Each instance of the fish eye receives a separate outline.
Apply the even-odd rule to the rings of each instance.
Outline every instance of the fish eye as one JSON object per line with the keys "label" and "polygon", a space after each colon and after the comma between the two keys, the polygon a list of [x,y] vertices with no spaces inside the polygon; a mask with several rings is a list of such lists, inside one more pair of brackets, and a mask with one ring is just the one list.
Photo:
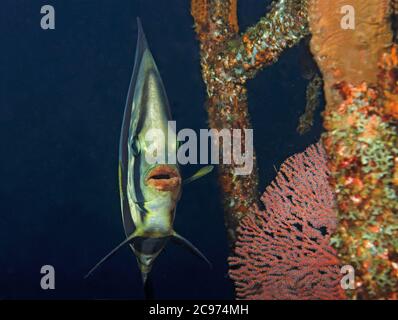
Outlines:
{"label": "fish eye", "polygon": [[134,156],[138,156],[140,153],[140,147],[139,140],[135,138],[134,138],[131,144],[131,149],[133,153]]}

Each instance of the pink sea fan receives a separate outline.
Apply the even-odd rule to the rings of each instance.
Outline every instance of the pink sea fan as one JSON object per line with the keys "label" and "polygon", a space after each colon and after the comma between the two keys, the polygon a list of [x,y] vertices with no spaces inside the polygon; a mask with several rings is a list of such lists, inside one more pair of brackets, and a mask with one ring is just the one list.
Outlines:
{"label": "pink sea fan", "polygon": [[331,234],[336,230],[337,214],[334,196],[328,182],[329,171],[327,167],[327,159],[322,145],[318,143],[309,147],[302,153],[297,154],[287,159],[283,164],[275,180],[266,190],[261,199],[265,206],[265,212],[255,207],[252,214],[243,219],[238,230],[239,235],[235,249],[234,256],[229,258],[230,276],[235,283],[237,298],[242,299],[344,299],[344,293],[340,285],[339,261],[334,250],[329,244]]}

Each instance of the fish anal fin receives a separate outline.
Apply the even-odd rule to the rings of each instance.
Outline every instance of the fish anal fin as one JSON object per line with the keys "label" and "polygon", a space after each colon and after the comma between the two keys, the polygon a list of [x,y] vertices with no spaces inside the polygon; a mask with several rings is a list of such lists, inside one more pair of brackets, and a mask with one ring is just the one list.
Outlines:
{"label": "fish anal fin", "polygon": [[120,249],[127,244],[128,244],[134,240],[138,235],[135,231],[133,234],[128,237],[117,246],[111,251],[103,258],[86,274],[84,278],[86,279],[87,278],[99,267],[105,262],[109,259]]}
{"label": "fish anal fin", "polygon": [[175,232],[173,232],[171,239],[174,242],[185,247],[192,253],[200,258],[208,264],[210,268],[212,268],[212,264],[211,263],[201,251],[197,248],[188,240],[177,233]]}

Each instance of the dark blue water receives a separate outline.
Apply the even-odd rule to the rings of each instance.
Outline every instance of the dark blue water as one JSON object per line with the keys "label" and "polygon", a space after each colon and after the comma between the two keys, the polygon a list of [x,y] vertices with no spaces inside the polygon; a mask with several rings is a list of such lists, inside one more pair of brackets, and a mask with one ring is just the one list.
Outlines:
{"label": "dark blue water", "polygon": [[[83,280],[84,274],[105,254],[124,238],[120,211],[117,175],[118,143],[126,95],[133,67],[136,41],[136,16],[141,17],[145,32],[165,85],[174,118],[179,128],[206,129],[205,91],[200,72],[198,43],[195,36],[188,0],[161,1],[157,0],[7,0],[2,2],[0,17],[2,22],[0,104],[0,298],[28,298],[43,299],[70,298],[111,299],[143,299],[140,274],[134,256],[128,248],[123,249],[88,280]],[[175,229],[196,244],[214,264],[210,271],[205,264],[182,248],[170,244],[157,260],[152,271],[155,297],[161,299],[230,299],[234,297],[233,286],[227,276],[228,249],[216,176],[212,174],[186,187],[177,210]],[[275,177],[274,165],[278,167],[288,156],[300,151],[318,139],[321,131],[320,117],[311,132],[301,138],[296,132],[298,117],[304,111],[306,82],[301,75],[297,57],[300,48],[293,48],[283,55],[278,64],[268,68],[249,84],[249,99],[254,128],[255,145],[259,163],[262,189]],[[266,10],[265,1],[247,0],[239,2],[239,18],[242,29],[254,23]],[[56,30],[44,31],[40,28],[40,7],[45,4],[54,5],[56,12]],[[40,288],[40,267],[47,264],[55,266],[57,288],[45,291]],[[199,168],[191,166],[182,168],[186,177]]]}

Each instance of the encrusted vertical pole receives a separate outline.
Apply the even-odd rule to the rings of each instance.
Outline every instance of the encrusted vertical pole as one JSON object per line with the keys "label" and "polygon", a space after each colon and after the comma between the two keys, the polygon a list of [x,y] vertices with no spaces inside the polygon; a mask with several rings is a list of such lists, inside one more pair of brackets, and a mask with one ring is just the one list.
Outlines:
{"label": "encrusted vertical pole", "polygon": [[[345,0],[326,1],[322,0],[309,0],[309,22],[312,35],[311,48],[323,76],[327,106],[324,115],[324,124],[326,131],[323,136],[324,145],[329,157],[329,165],[331,172],[331,182],[336,194],[339,210],[337,231],[332,238],[332,243],[337,250],[342,263],[353,266],[355,273],[355,289],[347,291],[353,298],[366,299],[383,298],[398,299],[398,185],[397,177],[398,165],[398,108],[398,59],[396,47],[392,46],[392,34],[390,20],[391,9],[389,0],[351,0],[348,7]],[[343,15],[350,13],[354,29],[340,27]]]}
{"label": "encrusted vertical pole", "polygon": [[[207,107],[209,127],[215,129],[252,129],[251,123],[248,111],[246,81],[254,77],[257,72],[266,66],[276,62],[281,53],[286,49],[296,44],[308,33],[306,13],[306,1],[291,1],[283,0],[273,3],[271,11],[240,36],[237,18],[237,0],[192,0],[191,11],[195,21],[195,28],[200,42],[202,75],[207,88]],[[231,165],[225,164],[219,164],[219,179],[223,195],[225,221],[231,246],[236,242],[236,231],[239,221],[249,212],[249,208],[258,201],[259,195],[257,187],[258,183],[257,165],[254,152],[253,157],[253,171],[248,175],[236,175],[235,169],[240,166],[233,162]],[[245,134],[242,130],[242,151],[244,149]]]}

